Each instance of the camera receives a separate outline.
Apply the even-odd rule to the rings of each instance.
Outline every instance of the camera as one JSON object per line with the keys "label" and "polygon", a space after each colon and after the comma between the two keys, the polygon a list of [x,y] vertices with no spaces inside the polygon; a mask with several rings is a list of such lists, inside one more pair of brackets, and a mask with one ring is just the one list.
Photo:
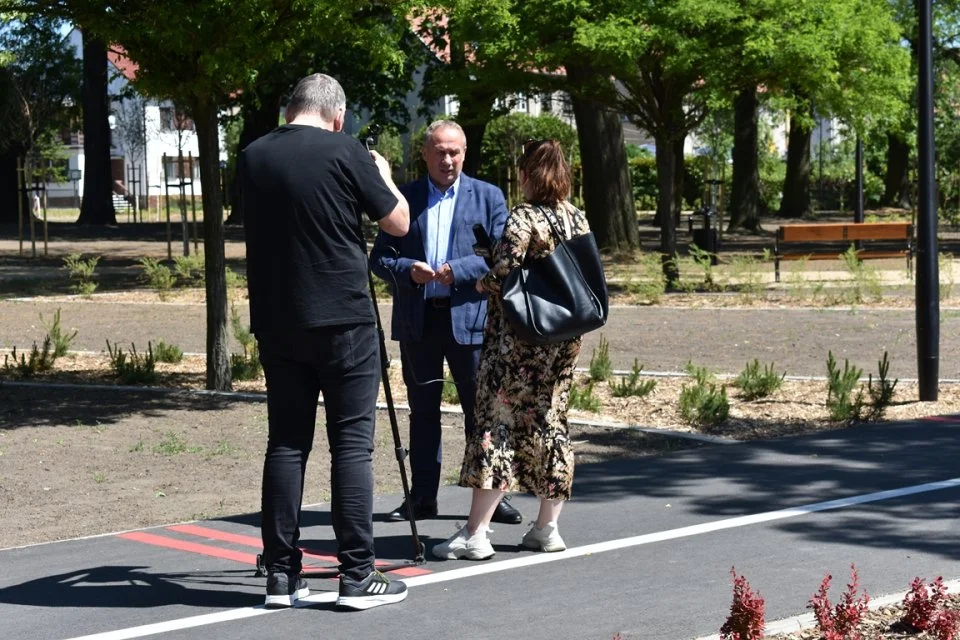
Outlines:
{"label": "camera", "polygon": [[482,224],[475,224],[472,228],[476,243],[472,245],[474,254],[484,259],[488,266],[492,266],[491,239],[486,230]]}
{"label": "camera", "polygon": [[379,137],[382,127],[376,124],[371,124],[368,128],[364,142],[367,150],[369,151],[374,149],[378,145]]}

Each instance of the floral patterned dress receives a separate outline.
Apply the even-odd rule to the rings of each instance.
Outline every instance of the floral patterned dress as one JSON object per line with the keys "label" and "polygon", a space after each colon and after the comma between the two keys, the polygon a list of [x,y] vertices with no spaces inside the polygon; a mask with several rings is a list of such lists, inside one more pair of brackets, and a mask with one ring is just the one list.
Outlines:
{"label": "floral patterned dress", "polygon": [[[500,284],[512,269],[552,253],[559,241],[590,232],[584,214],[563,200],[554,208],[521,203],[511,210],[502,237],[493,250],[493,267],[480,283],[489,293],[488,312],[476,383],[475,432],[468,436],[459,485],[472,488],[529,492],[542,499],[568,500],[571,496],[575,457],[568,437],[567,411],[570,389],[583,338],[550,345],[535,345],[520,340],[505,317],[500,296]],[[561,240],[556,237],[547,219],[551,215],[556,231],[566,234]]]}

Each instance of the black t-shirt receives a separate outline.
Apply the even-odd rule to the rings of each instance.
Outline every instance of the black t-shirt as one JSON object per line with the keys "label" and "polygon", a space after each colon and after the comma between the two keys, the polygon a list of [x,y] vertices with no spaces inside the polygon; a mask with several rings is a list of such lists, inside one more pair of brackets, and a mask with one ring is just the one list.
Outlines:
{"label": "black t-shirt", "polygon": [[373,323],[375,318],[368,287],[367,261],[359,224],[361,212],[378,221],[394,209],[398,201],[384,181],[370,155],[359,141],[344,134],[304,125],[284,125],[246,147],[239,158],[239,176],[247,249],[247,273],[253,333],[346,324]]}

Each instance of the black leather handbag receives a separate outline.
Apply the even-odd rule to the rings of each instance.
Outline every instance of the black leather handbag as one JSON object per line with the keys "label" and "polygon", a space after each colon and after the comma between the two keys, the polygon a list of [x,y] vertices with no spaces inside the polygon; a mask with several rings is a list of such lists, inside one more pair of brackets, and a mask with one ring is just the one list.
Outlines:
{"label": "black leather handbag", "polygon": [[[501,294],[505,315],[521,340],[538,345],[547,345],[569,340],[601,327],[606,323],[608,315],[608,292],[599,252],[593,232],[558,242],[555,250],[548,256],[515,268],[508,274],[501,288]],[[548,213],[541,209],[558,241],[563,238]]]}

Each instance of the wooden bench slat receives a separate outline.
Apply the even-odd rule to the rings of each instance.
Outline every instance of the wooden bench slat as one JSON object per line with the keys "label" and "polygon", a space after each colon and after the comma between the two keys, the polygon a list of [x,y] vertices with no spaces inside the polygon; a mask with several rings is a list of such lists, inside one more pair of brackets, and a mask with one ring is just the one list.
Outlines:
{"label": "wooden bench slat", "polygon": [[811,224],[792,224],[779,227],[777,232],[780,242],[805,242],[828,241],[857,240],[893,240],[910,238],[912,233],[912,227],[911,223],[889,222],[887,223],[833,223]]}

